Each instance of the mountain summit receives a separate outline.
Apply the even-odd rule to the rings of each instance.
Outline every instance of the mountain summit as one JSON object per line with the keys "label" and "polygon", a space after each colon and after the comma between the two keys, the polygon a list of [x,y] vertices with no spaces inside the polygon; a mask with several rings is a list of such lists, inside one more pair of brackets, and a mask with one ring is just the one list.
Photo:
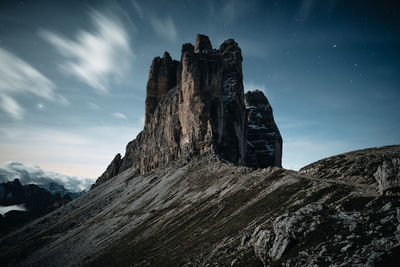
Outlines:
{"label": "mountain summit", "polygon": [[198,33],[194,47],[191,43],[183,44],[181,57],[181,61],[173,60],[168,52],[164,53],[163,58],[155,57],[151,65],[146,90],[145,113],[145,123],[143,131],[139,133],[137,137],[127,145],[124,158],[119,153],[97,181],[97,185],[134,166],[138,173],[144,174],[173,162],[187,163],[194,157],[208,153],[216,154],[221,160],[239,165],[261,168],[272,166],[281,167],[282,147],[282,139],[273,117],[272,109],[263,92],[257,90],[244,93],[242,69],[242,55],[240,47],[232,38],[223,42],[218,49],[213,49],[209,38]]}

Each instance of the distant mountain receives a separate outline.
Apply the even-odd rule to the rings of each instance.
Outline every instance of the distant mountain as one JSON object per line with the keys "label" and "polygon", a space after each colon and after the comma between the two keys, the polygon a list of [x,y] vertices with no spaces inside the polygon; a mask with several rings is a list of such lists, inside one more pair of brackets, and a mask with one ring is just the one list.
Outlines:
{"label": "distant mountain", "polygon": [[0,207],[7,212],[1,215],[0,216],[0,234],[4,234],[13,229],[15,229],[34,219],[45,215],[72,200],[70,194],[64,188],[63,195],[57,192],[51,193],[45,189],[33,184],[26,185],[22,185],[18,178],[11,182],[0,183]]}
{"label": "distant mountain", "polygon": [[12,181],[17,178],[22,185],[33,184],[37,185],[53,193],[58,193],[62,196],[68,192],[73,199],[83,193],[82,191],[88,190],[94,182],[94,179],[90,178],[77,177],[65,175],[50,171],[42,170],[40,167],[32,165],[25,165],[21,163],[10,161],[0,166],[0,182],[5,182]]}
{"label": "distant mountain", "polygon": [[41,167],[25,165],[18,162],[8,162],[0,166],[0,215],[0,230],[0,234],[4,234],[21,226],[32,220],[45,215],[85,193],[89,186],[93,183],[93,179],[73,177],[49,171],[42,170]]}
{"label": "distant mountain", "polygon": [[49,184],[45,184],[37,185],[40,187],[46,190],[52,194],[54,195],[59,193],[60,197],[65,197],[63,196],[67,195],[72,199],[74,199],[87,192],[88,191],[84,190],[79,192],[71,192],[65,189],[65,187],[56,183],[47,183]]}

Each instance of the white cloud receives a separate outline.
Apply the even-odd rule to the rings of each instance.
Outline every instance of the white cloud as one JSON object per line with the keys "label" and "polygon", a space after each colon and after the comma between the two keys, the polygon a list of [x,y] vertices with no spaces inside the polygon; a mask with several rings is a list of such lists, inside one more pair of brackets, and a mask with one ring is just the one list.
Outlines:
{"label": "white cloud", "polygon": [[4,111],[8,113],[13,117],[17,119],[22,119],[24,112],[24,110],[12,97],[8,97],[10,96],[4,94],[0,94],[0,103],[1,107]]}
{"label": "white cloud", "polygon": [[39,167],[34,165],[24,165],[18,162],[8,162],[0,166],[0,182],[11,181],[18,178],[22,184],[27,184],[46,185],[50,183],[56,183],[65,187],[68,191],[73,192],[79,192],[83,190],[88,190],[95,180],[90,178],[75,177],[57,173],[52,171],[47,171],[43,170]]}
{"label": "white cloud", "polygon": [[150,18],[150,23],[153,28],[153,29],[160,37],[165,38],[166,38],[171,41],[175,41],[177,38],[177,32],[174,21],[171,17],[167,17],[163,20],[157,17],[154,16]]}
{"label": "white cloud", "polygon": [[92,11],[90,14],[91,20],[94,27],[94,32],[90,32],[82,30],[77,33],[74,41],[52,32],[44,30],[40,32],[41,36],[50,43],[67,59],[61,66],[62,70],[74,76],[79,80],[98,90],[100,92],[107,92],[110,85],[113,81],[117,81],[122,78],[127,71],[130,70],[133,56],[130,46],[130,38],[128,33],[118,19],[111,15],[107,16],[97,11]]}
{"label": "white cloud", "polygon": [[19,119],[23,118],[24,110],[13,97],[17,94],[32,94],[44,99],[51,101],[57,101],[65,105],[69,103],[65,98],[55,93],[55,89],[56,87],[54,83],[33,67],[10,52],[0,47],[0,108],[14,118]]}
{"label": "white cloud", "polygon": [[115,112],[114,114],[113,112],[113,116],[118,119],[127,119],[127,117],[123,114],[119,112]]}
{"label": "white cloud", "polygon": [[91,110],[98,111],[101,109],[100,106],[99,106],[96,104],[92,102],[88,102],[88,106]]}

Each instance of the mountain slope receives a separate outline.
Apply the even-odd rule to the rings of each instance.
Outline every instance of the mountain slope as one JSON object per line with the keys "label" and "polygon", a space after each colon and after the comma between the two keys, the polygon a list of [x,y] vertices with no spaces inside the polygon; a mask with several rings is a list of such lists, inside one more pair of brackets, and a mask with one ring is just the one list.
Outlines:
{"label": "mountain slope", "polygon": [[[293,264],[363,264],[390,263],[396,255],[397,245],[400,241],[396,208],[400,208],[399,196],[384,196],[379,194],[377,185],[359,184],[355,181],[336,181],[332,179],[317,178],[278,168],[255,169],[223,163],[210,153],[200,157],[183,166],[156,169],[152,174],[138,175],[132,167],[54,212],[19,231],[0,240],[2,265],[32,265],[79,266],[147,266],[184,265],[189,266],[220,265],[247,266]],[[395,157],[400,156],[400,146],[392,147]]]}

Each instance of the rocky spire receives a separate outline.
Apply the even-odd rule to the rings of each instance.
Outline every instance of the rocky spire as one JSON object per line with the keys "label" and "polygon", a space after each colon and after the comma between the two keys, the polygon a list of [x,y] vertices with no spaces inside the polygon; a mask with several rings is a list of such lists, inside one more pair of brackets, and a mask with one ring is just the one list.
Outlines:
{"label": "rocky spire", "polygon": [[246,114],[248,124],[247,127],[247,149],[246,162],[248,166],[260,168],[264,168],[268,166],[276,166],[281,167],[282,149],[282,138],[274,120],[272,108],[263,92],[258,90],[250,91],[245,94]]}
{"label": "rocky spire", "polygon": [[[212,152],[228,162],[255,167],[281,166],[281,157],[282,139],[273,119],[272,110],[266,98],[261,91],[246,94],[246,100],[244,94],[242,70],[242,55],[240,47],[233,39],[229,39],[222,43],[218,49],[213,49],[208,36],[198,34],[196,38],[195,47],[191,44],[183,44],[182,49],[181,61],[173,60],[167,52],[163,56],[154,58],[149,74],[149,78],[146,89],[146,102],[145,125],[144,129],[136,138],[127,145],[125,156],[121,159],[113,161],[107,170],[101,177],[102,182],[127,169],[133,167],[140,173],[147,173],[158,167],[166,165],[177,160],[185,162],[189,160],[194,156]],[[117,165],[118,171],[113,167]]]}
{"label": "rocky spire", "polygon": [[155,57],[150,68],[148,80],[146,88],[145,114],[145,124],[147,124],[149,119],[153,113],[158,103],[163,96],[172,88],[177,85],[179,79],[178,74],[178,68],[180,63],[177,61],[172,59],[169,53],[165,52],[163,58]]}
{"label": "rocky spire", "polygon": [[197,34],[194,48],[194,52],[197,53],[202,53],[207,51],[212,50],[212,46],[210,41],[208,37],[208,36],[201,34]]}

